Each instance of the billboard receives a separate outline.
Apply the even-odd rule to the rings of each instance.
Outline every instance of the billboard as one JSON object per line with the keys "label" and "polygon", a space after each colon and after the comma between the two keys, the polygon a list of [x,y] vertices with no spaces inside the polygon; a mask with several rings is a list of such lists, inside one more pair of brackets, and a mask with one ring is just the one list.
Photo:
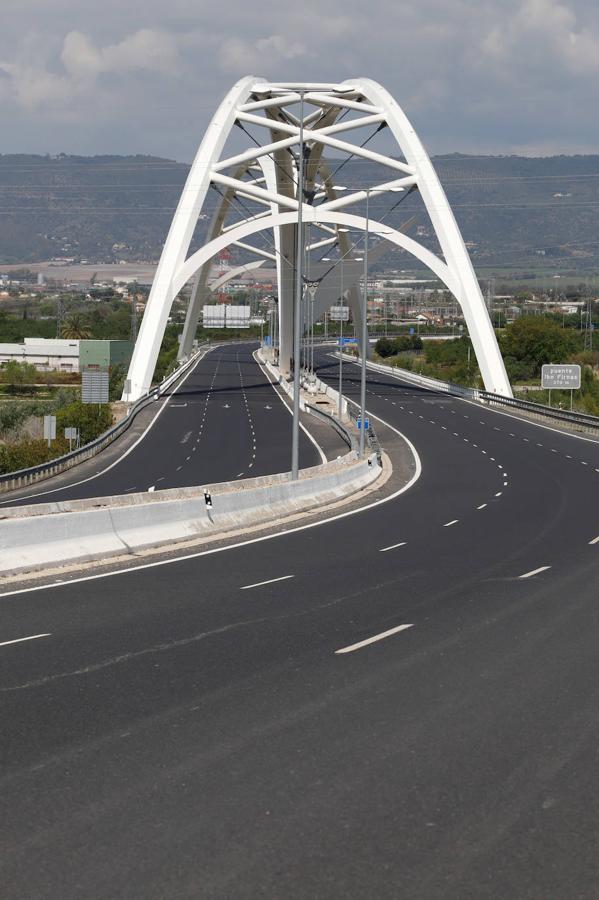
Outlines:
{"label": "billboard", "polygon": [[555,389],[564,389],[566,390],[579,389],[581,384],[581,367],[577,364],[546,364],[542,366],[542,375],[541,384],[544,389],[554,390]]}
{"label": "billboard", "polygon": [[250,324],[250,306],[223,304],[216,305],[203,305],[203,328],[229,328],[233,329],[242,328],[249,328]]}
{"label": "billboard", "polygon": [[345,322],[349,321],[349,307],[337,305],[330,306],[330,321],[335,322],[341,321]]}
{"label": "billboard", "polygon": [[81,399],[83,403],[109,403],[109,373],[105,371],[90,369],[85,369],[82,373],[82,384]]}

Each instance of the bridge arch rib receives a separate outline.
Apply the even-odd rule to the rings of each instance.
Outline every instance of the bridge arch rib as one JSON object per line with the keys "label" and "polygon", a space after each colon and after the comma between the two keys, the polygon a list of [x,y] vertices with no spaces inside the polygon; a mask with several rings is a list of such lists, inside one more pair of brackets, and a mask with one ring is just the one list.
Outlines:
{"label": "bridge arch rib", "polygon": [[[272,230],[278,281],[282,344],[290,345],[293,300],[294,234],[301,199],[303,221],[323,230],[327,236],[314,245],[338,244],[340,251],[346,242],[346,229],[366,230],[405,250],[426,265],[447,286],[463,310],[486,389],[510,397],[511,390],[497,342],[469,255],[442,187],[422,143],[393,97],[378,83],[361,77],[338,84],[273,84],[250,75],[236,83],[216,111],[196,155],[166,239],[130,365],[123,400],[134,400],[148,390],[171,307],[176,295],[191,278],[195,280],[180,353],[188,353],[196,326],[201,297],[207,285],[211,260],[220,250],[235,243],[252,250],[243,239]],[[343,209],[370,196],[417,188],[433,226],[443,257],[437,255],[401,231]],[[392,169],[391,180],[339,196],[321,152],[327,147]],[[388,128],[406,162],[351,142],[351,132],[364,127]],[[214,186],[223,197],[213,218],[207,243],[188,257],[191,240],[209,188]],[[222,157],[226,141],[235,125],[262,129],[263,142],[231,157]],[[304,98],[303,147],[306,163],[306,187],[303,198],[298,198],[295,153],[300,152],[300,121],[289,108]],[[225,219],[239,199],[256,204],[259,211],[228,224]],[[273,255],[253,247],[255,254],[272,259]]]}

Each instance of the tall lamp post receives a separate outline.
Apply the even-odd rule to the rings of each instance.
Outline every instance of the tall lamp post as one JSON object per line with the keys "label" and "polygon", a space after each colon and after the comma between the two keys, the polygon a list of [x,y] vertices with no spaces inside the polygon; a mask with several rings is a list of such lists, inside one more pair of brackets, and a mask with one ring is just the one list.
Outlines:
{"label": "tall lamp post", "polygon": [[360,407],[360,435],[359,446],[360,458],[364,458],[365,444],[365,416],[366,394],[366,363],[368,334],[367,329],[367,308],[368,286],[368,253],[369,231],[369,203],[370,191],[366,189],[366,223],[364,253],[364,270],[362,326],[361,343],[362,347],[361,374]]}
{"label": "tall lamp post", "polygon": [[296,273],[294,319],[293,350],[294,361],[292,439],[292,457],[291,466],[292,480],[297,480],[299,476],[299,423],[300,401],[300,333],[302,322],[302,316],[303,256],[304,249],[303,230],[304,165],[303,133],[304,129],[304,91],[300,90],[299,142],[298,185],[297,191],[298,209],[296,253]]}

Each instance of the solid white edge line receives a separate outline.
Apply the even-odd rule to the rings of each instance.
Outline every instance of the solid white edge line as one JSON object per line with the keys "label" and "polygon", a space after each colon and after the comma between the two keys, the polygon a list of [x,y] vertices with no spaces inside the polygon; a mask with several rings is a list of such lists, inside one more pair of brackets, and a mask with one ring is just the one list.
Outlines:
{"label": "solid white edge line", "polygon": [[0,598],[63,587],[163,566],[191,560],[232,550],[329,524],[338,520],[370,510],[395,499],[410,489],[418,480],[422,473],[422,464],[418,453],[412,442],[399,430],[381,418],[367,410],[369,416],[394,432],[407,444],[414,458],[415,472],[407,483],[392,494],[358,508],[334,515],[328,518],[239,542],[164,560],[159,560],[139,565],[71,579],[60,584],[50,583],[0,593]]}
{"label": "solid white edge line", "polygon": [[366,646],[384,639],[390,636],[415,626],[413,624],[404,624],[388,630],[384,632],[359,642],[340,649],[335,651],[335,655],[346,654],[362,648]]}
{"label": "solid white edge line", "polygon": [[519,579],[525,579],[533,576],[547,570],[551,568],[551,566],[541,566],[522,575],[518,576]]}
{"label": "solid white edge line", "polygon": [[25,637],[2,642],[0,642],[0,646],[5,646],[46,637],[52,635],[49,633],[44,633]]}
{"label": "solid white edge line", "polygon": [[287,575],[255,583],[243,586],[240,587],[240,590],[247,590],[253,588],[259,587],[265,585],[274,583],[290,579],[296,577],[293,575]]}
{"label": "solid white edge line", "polygon": [[72,488],[88,482],[97,478],[109,471],[117,465],[131,453],[147,435],[161,414],[168,404],[176,395],[187,379],[196,368],[199,363],[213,350],[217,349],[216,346],[209,349],[202,354],[181,380],[172,394],[169,394],[164,397],[164,401],[157,412],[144,431],[134,443],[120,456],[104,469],[88,477],[76,482],[10,500],[4,501],[0,498],[0,508],[9,504],[37,497],[43,496]]}
{"label": "solid white edge line", "polygon": [[[293,415],[293,408],[285,401],[286,394],[278,389],[278,383],[273,381],[269,372],[262,364],[257,357],[258,350],[255,350],[253,356],[255,361],[267,378],[278,397],[290,414]],[[321,458],[323,464],[329,462],[322,448],[300,420],[299,424],[300,428],[306,435],[310,441],[316,448]]]}
{"label": "solid white edge line", "polygon": [[386,552],[390,550],[398,548],[406,545],[407,542],[401,542],[384,548],[380,548],[379,552]]}

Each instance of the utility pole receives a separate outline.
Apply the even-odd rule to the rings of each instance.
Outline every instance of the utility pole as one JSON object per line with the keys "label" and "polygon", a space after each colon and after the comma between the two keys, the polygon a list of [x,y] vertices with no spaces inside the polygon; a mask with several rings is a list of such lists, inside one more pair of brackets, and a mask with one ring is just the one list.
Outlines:
{"label": "utility pole", "polygon": [[135,280],[134,284],[133,295],[131,301],[131,342],[135,344],[137,337],[137,283]]}
{"label": "utility pole", "polygon": [[57,301],[56,316],[56,336],[58,339],[61,335],[62,324],[64,317],[64,311],[62,299],[60,295]]}
{"label": "utility pole", "polygon": [[303,145],[304,123],[304,91],[300,90],[298,181],[297,195],[298,203],[297,236],[296,249],[296,278],[293,345],[294,365],[293,415],[292,426],[292,480],[297,480],[299,476],[299,423],[300,401],[300,331],[302,323],[302,318],[303,258],[304,249],[303,230],[304,167],[304,149]]}

